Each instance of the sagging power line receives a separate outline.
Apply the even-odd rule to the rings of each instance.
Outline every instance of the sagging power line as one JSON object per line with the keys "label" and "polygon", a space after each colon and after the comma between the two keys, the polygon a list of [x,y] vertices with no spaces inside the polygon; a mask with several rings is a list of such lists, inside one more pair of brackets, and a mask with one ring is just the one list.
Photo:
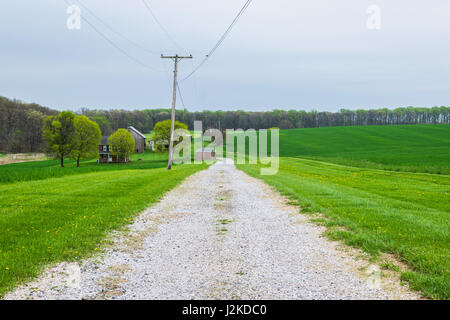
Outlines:
{"label": "sagging power line", "polygon": [[142,0],[142,2],[145,6],[153,18],[163,32],[172,44],[178,49],[184,52],[187,51],[181,47],[170,34],[167,30],[162,24],[156,16],[151,7],[147,1],[148,0]]}
{"label": "sagging power line", "polygon": [[80,6],[88,12],[95,18],[104,26],[112,32],[130,43],[136,47],[150,54],[154,54],[157,55],[157,53],[150,50],[144,47],[138,43],[130,39],[112,27],[96,14],[93,10],[88,7],[80,0],[74,0],[80,4]]}
{"label": "sagging power line", "polygon": [[[205,57],[186,77],[181,80],[181,82],[186,80],[196,73],[216,51],[227,37],[240,18],[253,1],[251,0],[247,0],[230,25],[214,46]],[[136,63],[148,69],[157,71],[161,71],[148,65],[130,54],[120,46],[109,38],[84,16],[80,17],[84,21],[97,33],[106,41],[117,50]],[[78,3],[104,26],[112,32],[137,47],[147,52],[148,53],[155,54],[155,52],[151,51],[132,40],[127,37],[113,28],[84,4],[79,0],[74,0]],[[149,4],[146,0],[142,0],[142,2],[165,35],[175,46],[183,51],[185,51],[169,33],[156,16]],[[67,0],[63,0],[68,6],[73,5]]]}
{"label": "sagging power line", "polygon": [[191,77],[191,76],[199,70],[214,53],[220,46],[226,38],[245,11],[250,5],[252,1],[253,0],[247,0],[246,2],[237,15],[231,24],[224,33],[219,40],[197,67],[187,76],[180,81],[184,81]]}
{"label": "sagging power line", "polygon": [[[131,60],[145,68],[156,71],[160,72],[160,70],[158,70],[144,63],[138,59],[131,55],[125,50],[111,40],[103,33],[93,24],[88,20],[85,16],[81,15],[81,19],[85,22],[98,34],[113,47]],[[67,0],[63,0],[68,6],[69,6],[73,5]]]}
{"label": "sagging power line", "polygon": [[183,107],[184,109],[185,107],[185,105],[181,90],[179,84],[179,82],[177,82],[178,94],[179,92],[180,97]]}

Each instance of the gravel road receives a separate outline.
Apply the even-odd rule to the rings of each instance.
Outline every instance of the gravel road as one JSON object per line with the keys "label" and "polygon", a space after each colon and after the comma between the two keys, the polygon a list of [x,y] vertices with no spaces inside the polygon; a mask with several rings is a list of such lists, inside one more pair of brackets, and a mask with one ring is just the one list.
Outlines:
{"label": "gravel road", "polygon": [[219,162],[185,180],[182,185],[166,194],[161,201],[141,214],[130,227],[129,232],[112,235],[112,244],[103,249],[103,253],[81,263],[63,263],[49,269],[37,280],[19,288],[7,295],[5,299],[385,299],[393,297],[367,278],[361,277],[349,264],[349,259],[335,245],[321,236],[323,229],[309,223],[297,208],[287,205],[280,195],[261,182],[236,169],[233,164]]}

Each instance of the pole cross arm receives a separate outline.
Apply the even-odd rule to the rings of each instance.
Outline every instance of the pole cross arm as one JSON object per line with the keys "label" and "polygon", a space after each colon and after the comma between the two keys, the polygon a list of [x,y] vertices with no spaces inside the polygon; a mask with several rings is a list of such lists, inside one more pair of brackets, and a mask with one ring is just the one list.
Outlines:
{"label": "pole cross arm", "polygon": [[161,58],[166,59],[179,59],[177,60],[186,59],[192,59],[193,57],[192,55],[188,56],[181,56],[177,55],[173,56],[165,56],[162,54],[161,53]]}

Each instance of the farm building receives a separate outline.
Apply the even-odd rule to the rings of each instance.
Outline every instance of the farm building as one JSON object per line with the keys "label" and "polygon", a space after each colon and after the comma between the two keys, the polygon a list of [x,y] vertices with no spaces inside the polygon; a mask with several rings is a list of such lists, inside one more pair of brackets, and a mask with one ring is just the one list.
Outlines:
{"label": "farm building", "polygon": [[135,153],[141,153],[145,152],[146,143],[146,139],[145,135],[144,135],[135,128],[133,126],[129,126],[127,129],[133,136],[133,137],[135,141]]}
{"label": "farm building", "polygon": [[107,136],[103,136],[100,143],[99,148],[99,158],[98,162],[101,163],[106,163],[117,162],[117,158],[112,156],[110,151],[110,147],[108,141],[109,137]]}
{"label": "farm building", "polygon": [[[121,159],[120,161],[116,157],[111,155],[111,152],[108,140],[110,136],[103,136],[100,143],[99,148],[99,158],[98,163],[107,163],[128,162],[130,159]],[[127,130],[131,133],[135,141],[135,148],[134,153],[141,153],[145,152],[145,141],[146,137],[136,129],[130,125]]]}
{"label": "farm building", "polygon": [[197,160],[215,160],[216,158],[216,153],[214,149],[210,148],[203,148],[196,151],[195,158]]}
{"label": "farm building", "polygon": [[100,143],[99,148],[99,158],[98,163],[118,163],[129,162],[130,160],[129,158],[125,159],[119,159],[111,154],[111,149],[108,142],[109,136],[103,136]]}

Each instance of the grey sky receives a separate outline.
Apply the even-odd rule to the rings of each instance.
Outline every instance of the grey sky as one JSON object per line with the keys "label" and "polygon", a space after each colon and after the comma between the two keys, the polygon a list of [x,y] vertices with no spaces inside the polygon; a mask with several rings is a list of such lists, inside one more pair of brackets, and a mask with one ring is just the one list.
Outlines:
{"label": "grey sky", "polygon": [[[192,78],[180,84],[185,104],[189,110],[223,110],[314,109],[335,111],[342,107],[355,108],[450,105],[450,0],[313,0],[254,0],[233,31],[211,59]],[[37,103],[58,109],[101,108],[139,109],[170,106],[171,100],[172,62],[160,60],[159,54],[193,54],[195,59],[182,61],[180,65],[181,77],[189,73],[211,48],[228,26],[245,1],[241,0],[148,0],[162,24],[186,51],[182,53],[166,38],[140,0],[80,0],[112,27],[154,53],[149,54],[110,32],[82,7],[82,15],[130,54],[160,71],[149,70],[132,61],[111,46],[82,20],[81,30],[67,30],[67,6],[63,0],[0,0],[0,95]],[[374,4],[381,8],[381,30],[369,30],[366,25],[368,6]]]}

